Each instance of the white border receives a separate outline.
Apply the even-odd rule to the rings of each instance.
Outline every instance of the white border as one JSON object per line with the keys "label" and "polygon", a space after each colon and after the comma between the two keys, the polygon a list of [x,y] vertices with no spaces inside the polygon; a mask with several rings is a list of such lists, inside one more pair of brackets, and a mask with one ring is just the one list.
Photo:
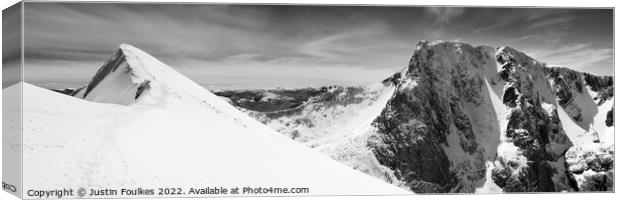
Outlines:
{"label": "white border", "polygon": [[[211,0],[207,1],[203,0],[146,0],[142,1],[132,0],[116,0],[116,2],[183,2],[187,2],[206,3],[210,2],[219,3],[250,3],[259,4],[263,3],[274,4],[351,4],[378,5],[416,5],[475,6],[506,6],[529,7],[534,6],[538,7],[542,6],[553,7],[611,7],[615,8],[618,3],[613,0],[543,0],[525,0],[509,1],[487,0],[470,0],[466,1],[458,0],[418,0],[414,1],[398,0],[304,0],[242,0],[238,1],[226,0]],[[492,195],[488,194],[470,195],[427,195],[405,196],[377,196],[361,197],[357,196],[347,197],[303,197],[294,199],[347,199],[355,200],[396,199],[470,199],[480,200],[491,199],[496,200],[500,198],[503,200],[520,199],[560,199],[564,200],[603,199],[618,199],[618,195],[614,193],[571,193],[561,194],[555,193],[553,194],[506,194]],[[4,9],[18,2],[18,0],[0,0],[0,6]],[[229,200],[246,199],[293,199],[292,197],[284,197],[280,198],[268,197],[261,197],[259,198],[224,198]],[[617,43],[616,37],[618,33],[615,30],[618,21],[618,17],[614,10],[614,48]],[[19,199],[3,191],[0,191],[0,199]],[[25,0],[28,2],[45,2],[51,0]],[[82,2],[86,1],[91,2],[101,2],[101,0],[79,0]],[[614,76],[619,77],[620,72],[614,69]],[[614,58],[618,58],[618,52],[614,49]],[[614,119],[618,119],[618,112],[615,112]],[[620,137],[615,137],[617,145]],[[618,175],[616,174],[614,179],[618,181]],[[618,60],[614,59],[615,67]],[[67,2],[78,0],[63,0]],[[616,89],[619,84],[616,79]],[[179,200],[179,198],[174,198],[173,200]],[[617,186],[615,191],[618,191]]]}
{"label": "white border", "polygon": [[[571,0],[546,0],[542,1],[538,0],[500,1],[494,0],[469,0],[465,1],[459,0],[378,0],[106,0],[24,0],[27,2],[46,2],[63,1],[67,2],[71,1],[78,2],[153,2],[178,2],[185,3],[189,2],[204,3],[214,2],[225,3],[249,3],[292,4],[364,4],[387,5],[391,4],[396,5],[451,5],[486,6],[540,6],[563,7],[615,7],[616,3],[611,0],[589,0],[585,1]],[[19,1],[16,0],[6,0],[2,4],[3,8],[13,5],[5,2],[15,3]]]}

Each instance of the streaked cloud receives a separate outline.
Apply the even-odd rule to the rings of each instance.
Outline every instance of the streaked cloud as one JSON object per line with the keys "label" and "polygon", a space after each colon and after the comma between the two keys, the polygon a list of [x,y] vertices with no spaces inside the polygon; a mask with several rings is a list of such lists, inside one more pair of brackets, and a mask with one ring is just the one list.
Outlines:
{"label": "streaked cloud", "polygon": [[430,7],[426,9],[432,16],[435,20],[436,23],[443,24],[450,24],[451,20],[456,17],[458,17],[464,14],[465,12],[465,8],[461,7]]}
{"label": "streaked cloud", "polygon": [[570,23],[568,23],[574,19],[574,17],[572,16],[562,16],[564,17],[559,17],[547,19],[545,19],[531,23],[527,28],[528,29],[534,29],[544,27],[553,26],[561,28],[562,29],[556,30],[559,31],[570,28]]}
{"label": "streaked cloud", "polygon": [[[210,82],[214,80],[237,80],[246,77],[280,77],[282,81],[295,77],[315,83],[336,81],[354,84],[367,84],[375,82],[407,65],[416,43],[420,40],[448,40],[468,42],[474,45],[511,46],[530,54],[544,62],[555,63],[581,70],[604,74],[612,74],[613,9],[606,9],[476,8],[442,7],[299,6],[275,5],[228,5],[132,4],[128,3],[120,4],[40,3],[28,2],[26,6],[25,47],[27,66],[43,74],[29,76],[39,81],[52,81],[69,77],[77,81],[87,80],[92,74],[116,49],[122,43],[132,44],[152,54],[200,82]],[[63,76],[56,71],[70,69],[72,76]],[[347,71],[364,75],[343,75]],[[217,74],[218,78],[205,73]]]}
{"label": "streaked cloud", "polygon": [[603,74],[609,66],[613,66],[613,48],[597,48],[587,44],[571,44],[560,46],[554,51],[538,50],[533,51],[531,56],[537,59],[542,60],[552,66],[569,66],[574,69],[581,71],[586,71],[598,74]]}

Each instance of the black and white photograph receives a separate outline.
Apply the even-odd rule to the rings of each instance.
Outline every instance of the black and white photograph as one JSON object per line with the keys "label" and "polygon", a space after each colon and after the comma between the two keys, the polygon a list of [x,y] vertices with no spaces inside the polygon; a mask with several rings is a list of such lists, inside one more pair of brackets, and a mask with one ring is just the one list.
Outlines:
{"label": "black and white photograph", "polygon": [[3,191],[24,199],[97,198],[256,197],[369,196],[528,193],[615,193],[614,174],[614,7],[499,6],[322,4],[206,2],[113,2],[23,1],[2,10],[2,166]]}

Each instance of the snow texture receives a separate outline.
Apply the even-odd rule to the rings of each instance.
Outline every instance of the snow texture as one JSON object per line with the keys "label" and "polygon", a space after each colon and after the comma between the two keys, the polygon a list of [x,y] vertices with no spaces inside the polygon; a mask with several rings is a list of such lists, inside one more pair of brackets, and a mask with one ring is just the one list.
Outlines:
{"label": "snow texture", "polygon": [[[146,53],[132,46],[123,44],[120,49],[99,71],[90,83],[75,94],[79,99],[24,83],[24,188],[51,189],[62,187],[113,188],[202,187],[212,186],[233,187],[309,187],[311,195],[326,195],[411,194],[409,192],[357,171],[337,162],[278,133],[238,110],[228,103]],[[17,115],[10,105],[8,114]]]}

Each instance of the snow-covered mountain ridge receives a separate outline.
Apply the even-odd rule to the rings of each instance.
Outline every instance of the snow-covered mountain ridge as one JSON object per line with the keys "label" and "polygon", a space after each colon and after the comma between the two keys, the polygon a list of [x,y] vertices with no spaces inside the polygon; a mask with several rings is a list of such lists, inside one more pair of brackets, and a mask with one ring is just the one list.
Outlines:
{"label": "snow-covered mountain ridge", "polygon": [[[46,90],[27,83],[20,83],[3,89],[4,96],[18,96],[23,93],[23,105],[4,105],[3,118],[15,118],[23,108],[23,176],[24,191],[31,189],[43,190],[60,188],[125,189],[138,188],[149,189],[173,187],[185,188],[183,196],[196,196],[187,194],[189,188],[218,187],[262,187],[307,188],[309,193],[289,194],[280,193],[246,194],[227,194],[223,196],[255,195],[341,195],[412,194],[407,191],[352,169],[294,141],[285,137],[240,111],[225,101],[146,53],[130,45],[121,45],[119,50],[104,64],[88,84],[72,93],[73,97]],[[22,126],[18,123],[10,123],[3,130],[20,130]],[[20,145],[13,145],[14,151],[19,152]],[[88,196],[92,198],[108,198],[111,196]]]}
{"label": "snow-covered mountain ridge", "polygon": [[613,190],[613,77],[578,72],[565,68],[551,67],[509,47],[474,47],[466,43],[421,41],[417,46],[407,68],[389,77],[384,81],[368,87],[335,87],[330,91],[311,98],[299,107],[278,112],[258,112],[250,110],[245,111],[280,132],[358,170],[416,192],[531,192]]}

